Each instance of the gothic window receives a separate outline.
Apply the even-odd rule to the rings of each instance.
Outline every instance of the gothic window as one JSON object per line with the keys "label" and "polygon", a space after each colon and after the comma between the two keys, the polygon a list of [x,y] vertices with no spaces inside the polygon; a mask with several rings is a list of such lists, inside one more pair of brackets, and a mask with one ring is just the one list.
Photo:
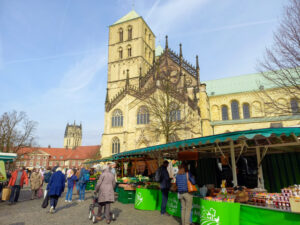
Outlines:
{"label": "gothic window", "polygon": [[139,108],[137,116],[137,124],[149,124],[149,111],[147,107],[143,106]]}
{"label": "gothic window", "polygon": [[117,109],[113,112],[112,119],[112,127],[122,127],[123,125],[123,118],[122,111],[118,109]]}
{"label": "gothic window", "polygon": [[129,26],[128,29],[128,40],[132,40],[132,26]]}
{"label": "gothic window", "polygon": [[240,119],[239,110],[239,105],[237,101],[235,100],[231,102],[232,120],[233,118],[233,120]]}
{"label": "gothic window", "polygon": [[149,60],[151,60],[151,52],[149,52]]}
{"label": "gothic window", "polygon": [[123,30],[121,27],[119,30],[119,42],[123,42]]}
{"label": "gothic window", "polygon": [[297,99],[292,99],[290,100],[291,110],[293,115],[299,114],[299,108]]}
{"label": "gothic window", "polygon": [[224,105],[223,105],[221,109],[222,113],[222,120],[228,120],[228,107]]}
{"label": "gothic window", "polygon": [[151,34],[149,34],[149,41],[151,41]]}
{"label": "gothic window", "polygon": [[119,138],[115,137],[114,137],[112,141],[112,154],[115,154],[120,153],[120,142]]}
{"label": "gothic window", "polygon": [[119,51],[119,59],[122,59],[123,57],[123,50],[121,46],[118,51]]}
{"label": "gothic window", "polygon": [[244,103],[243,106],[243,118],[246,119],[250,118],[250,111],[249,104],[248,103]]}
{"label": "gothic window", "polygon": [[181,120],[181,111],[179,105],[175,103],[171,103],[171,108],[170,106],[171,110],[170,112],[169,119],[172,123],[173,122]]}
{"label": "gothic window", "polygon": [[128,57],[131,57],[132,55],[132,50],[131,45],[128,45],[127,49],[128,51]]}

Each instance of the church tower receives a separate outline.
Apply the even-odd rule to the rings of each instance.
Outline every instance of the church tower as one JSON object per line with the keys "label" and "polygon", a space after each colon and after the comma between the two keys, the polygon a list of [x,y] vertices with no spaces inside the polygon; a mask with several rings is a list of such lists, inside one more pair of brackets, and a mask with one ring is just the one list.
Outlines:
{"label": "church tower", "polygon": [[115,96],[126,84],[127,72],[130,85],[139,86],[139,77],[145,75],[152,65],[155,55],[155,36],[142,17],[137,14],[134,10],[133,10],[109,27],[108,68],[108,74],[107,97],[109,99]]}
{"label": "church tower", "polygon": [[69,148],[74,149],[79,146],[81,146],[82,142],[82,125],[76,125],[74,120],[74,124],[69,124],[69,122],[66,126],[64,138],[64,148]]}

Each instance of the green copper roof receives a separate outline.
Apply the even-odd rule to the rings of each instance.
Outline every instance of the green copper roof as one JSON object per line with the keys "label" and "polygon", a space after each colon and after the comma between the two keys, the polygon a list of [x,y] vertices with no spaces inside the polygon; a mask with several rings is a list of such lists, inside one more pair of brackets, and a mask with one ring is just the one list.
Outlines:
{"label": "green copper roof", "polygon": [[208,96],[220,95],[236,93],[255,91],[259,90],[259,88],[262,84],[264,89],[275,88],[274,84],[267,81],[266,80],[261,74],[251,74],[247,75],[244,75],[214,80],[204,81],[205,84],[206,82],[206,88]]}
{"label": "green copper roof", "polygon": [[124,16],[113,24],[113,25],[122,23],[130,20],[135,19],[140,17],[140,15],[138,15],[136,11],[133,10],[131,11],[126,15]]}
{"label": "green copper roof", "polygon": [[155,56],[160,56],[163,52],[164,50],[161,45],[158,45],[155,50]]}

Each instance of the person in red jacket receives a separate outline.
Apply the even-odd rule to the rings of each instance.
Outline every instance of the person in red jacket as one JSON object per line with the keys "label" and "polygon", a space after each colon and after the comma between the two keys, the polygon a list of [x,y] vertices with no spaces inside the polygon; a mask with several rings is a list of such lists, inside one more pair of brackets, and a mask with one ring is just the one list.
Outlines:
{"label": "person in red jacket", "polygon": [[20,168],[16,169],[11,175],[8,186],[11,187],[11,195],[9,200],[9,204],[12,204],[17,202],[19,197],[20,191],[20,190],[23,186],[24,182],[27,186],[28,184],[28,177],[25,171],[21,166]]}

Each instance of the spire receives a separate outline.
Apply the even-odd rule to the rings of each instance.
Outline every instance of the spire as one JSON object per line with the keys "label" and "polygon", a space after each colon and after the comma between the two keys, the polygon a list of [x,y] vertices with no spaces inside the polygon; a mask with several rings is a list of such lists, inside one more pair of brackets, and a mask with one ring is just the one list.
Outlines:
{"label": "spire", "polygon": [[180,56],[182,59],[182,44],[181,43],[179,44],[180,48]]}
{"label": "spire", "polygon": [[129,85],[129,69],[127,69],[126,82],[126,89],[128,89]]}
{"label": "spire", "polygon": [[200,69],[199,66],[198,55],[196,55],[196,63],[197,77],[197,84],[199,85],[200,78],[199,77],[199,73]]}
{"label": "spire", "polygon": [[165,38],[166,38],[165,48],[168,49],[168,35],[167,34]]}
{"label": "spire", "polygon": [[109,102],[108,89],[107,87],[107,90],[105,103],[106,104]]}

